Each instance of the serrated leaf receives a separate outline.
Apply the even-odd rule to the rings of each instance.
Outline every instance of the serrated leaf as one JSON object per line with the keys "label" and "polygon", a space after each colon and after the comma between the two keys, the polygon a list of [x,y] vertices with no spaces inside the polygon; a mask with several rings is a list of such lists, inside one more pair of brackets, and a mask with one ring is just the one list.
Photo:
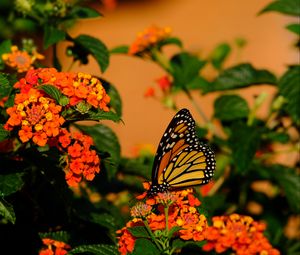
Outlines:
{"label": "serrated leaf", "polygon": [[13,224],[15,224],[16,218],[14,210],[12,205],[6,201],[2,198],[0,196],[0,215],[3,216],[4,219],[12,223]]}
{"label": "serrated leaf", "polygon": [[298,35],[300,35],[300,24],[288,24],[290,25],[286,26],[287,29],[292,32]]}
{"label": "serrated leaf", "polygon": [[228,142],[232,150],[232,155],[233,159],[238,171],[243,174],[247,171],[258,147],[260,142],[260,131],[258,127],[248,126],[242,122],[234,123],[231,128],[231,134]]}
{"label": "serrated leaf", "polygon": [[0,142],[8,138],[8,137],[10,133],[9,131],[5,130],[2,124],[0,124]]}
{"label": "serrated leaf", "polygon": [[222,66],[224,62],[230,53],[231,52],[231,48],[229,44],[225,43],[221,43],[223,44],[219,44],[213,51],[210,58],[211,58],[212,65],[217,69],[219,70],[222,69]]}
{"label": "serrated leaf", "polygon": [[44,26],[44,39],[43,46],[44,44],[44,49],[46,49],[50,46],[59,42],[59,41],[63,41],[66,37],[66,33],[63,31],[55,27],[48,24]]}
{"label": "serrated leaf", "polygon": [[86,119],[95,120],[111,120],[115,122],[119,122],[121,119],[119,115],[111,111],[107,112],[100,110],[97,112],[90,111],[87,116]]}
{"label": "serrated leaf", "polygon": [[76,128],[77,127],[85,133],[89,135],[93,138],[94,144],[98,151],[103,152],[107,152],[110,156],[111,164],[113,172],[108,172],[108,176],[113,176],[117,170],[120,160],[120,145],[118,139],[116,135],[109,127],[102,125],[96,124],[98,125],[90,126],[76,125]]}
{"label": "serrated leaf", "polygon": [[93,18],[100,17],[103,15],[94,9],[88,7],[78,6],[73,6],[70,15],[73,16],[74,16],[74,18],[84,19],[87,18]]}
{"label": "serrated leaf", "polygon": [[116,246],[112,245],[104,244],[90,244],[92,245],[87,245],[77,246],[67,253],[70,254],[74,254],[85,253],[97,255],[119,255],[119,252]]}
{"label": "serrated leaf", "polygon": [[285,98],[287,102],[284,106],[285,110],[290,114],[295,123],[300,123],[300,109],[299,105],[300,99],[300,66],[295,66],[293,67],[288,69],[288,71],[283,75],[279,81],[279,93]]}
{"label": "serrated leaf", "polygon": [[109,64],[109,53],[107,48],[103,42],[96,38],[92,37],[88,35],[80,35],[74,39],[74,42],[84,49],[95,58],[102,72],[104,72],[108,66]]}
{"label": "serrated leaf", "polygon": [[185,52],[176,55],[172,57],[170,62],[172,73],[174,79],[173,84],[174,87],[180,89],[185,89],[187,84],[193,81],[197,77],[198,77],[200,69],[204,66],[206,62],[202,60],[201,60],[197,57]]}
{"label": "serrated leaf", "polygon": [[176,45],[181,48],[183,47],[183,45],[180,39],[176,37],[171,37],[164,39],[158,42],[157,46],[158,48],[162,48],[163,46],[170,45]]}
{"label": "serrated leaf", "polygon": [[149,233],[148,233],[146,228],[143,226],[137,226],[129,228],[128,227],[128,231],[135,237],[140,238],[150,238]]}
{"label": "serrated leaf", "polygon": [[265,7],[259,14],[265,13],[266,12],[273,11],[277,12],[294,16],[300,16],[300,4],[299,0],[278,0],[274,1]]}
{"label": "serrated leaf", "polygon": [[133,252],[130,254],[135,255],[139,255],[143,254],[144,255],[148,255],[161,254],[161,253],[157,248],[150,240],[142,238],[135,240],[135,244]]}
{"label": "serrated leaf", "polygon": [[109,51],[111,55],[112,54],[128,54],[129,48],[128,46],[124,45],[123,46],[119,46],[114,48]]}
{"label": "serrated leaf", "polygon": [[246,118],[248,116],[249,112],[249,108],[246,100],[245,100],[241,97],[237,95],[222,95],[215,100],[214,105],[214,116],[219,119],[223,121],[229,121],[242,118]]}
{"label": "serrated leaf", "polygon": [[9,80],[5,74],[1,74],[0,72],[0,99],[6,96],[8,96],[10,91],[11,91],[12,87],[12,86],[9,81]]}
{"label": "serrated leaf", "polygon": [[19,190],[23,187],[24,182],[22,179],[22,173],[12,173],[14,174],[10,174],[0,175],[0,195],[5,196],[7,196],[18,191]]}
{"label": "serrated leaf", "polygon": [[60,91],[55,87],[53,85],[49,85],[45,84],[46,85],[42,85],[37,88],[40,89],[44,91],[44,92],[55,100],[58,104],[62,95]]}
{"label": "serrated leaf", "polygon": [[209,92],[228,90],[246,87],[253,85],[262,84],[276,84],[276,77],[270,72],[266,70],[260,69],[255,69],[249,62],[244,64],[240,64],[225,70],[221,73],[209,87],[206,87],[207,91],[203,89],[204,94]]}
{"label": "serrated leaf", "polygon": [[40,231],[39,235],[41,239],[45,238],[49,238],[54,240],[61,241],[67,243],[68,243],[70,238],[70,234],[68,232],[64,231],[57,231],[53,232],[47,232],[41,233]]}

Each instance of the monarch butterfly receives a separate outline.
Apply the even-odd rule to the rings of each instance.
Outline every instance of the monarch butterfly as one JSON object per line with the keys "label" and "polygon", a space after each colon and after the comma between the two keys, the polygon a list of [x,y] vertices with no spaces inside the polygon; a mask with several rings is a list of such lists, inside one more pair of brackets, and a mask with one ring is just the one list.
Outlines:
{"label": "monarch butterfly", "polygon": [[152,180],[150,188],[147,193],[148,196],[152,196],[160,192],[164,192],[170,190],[184,188],[208,183],[213,176],[216,165],[214,152],[205,144],[200,142],[195,132],[195,122],[188,109],[181,109],[173,118],[164,133],[159,144],[154,160],[152,172]]}

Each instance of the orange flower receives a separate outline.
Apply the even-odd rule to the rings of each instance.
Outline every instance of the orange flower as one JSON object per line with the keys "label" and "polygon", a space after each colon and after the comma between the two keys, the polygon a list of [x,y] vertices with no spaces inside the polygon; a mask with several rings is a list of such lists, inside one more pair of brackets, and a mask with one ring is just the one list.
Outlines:
{"label": "orange flower", "polygon": [[130,253],[133,251],[136,238],[132,236],[130,232],[125,228],[122,229],[117,231],[118,232],[116,233],[120,235],[118,243],[119,251],[121,255],[125,255],[129,252]]}
{"label": "orange flower", "polygon": [[253,254],[269,254],[280,255],[279,251],[273,248],[269,242],[263,234],[263,232],[265,229],[265,224],[254,221],[251,217],[233,214],[229,216],[221,216],[213,217],[213,226],[207,228],[205,234],[208,242],[203,247],[203,251],[209,251],[214,250],[218,253],[224,252],[230,249],[239,255]]}
{"label": "orange flower", "polygon": [[33,88],[30,88],[27,94],[22,93],[16,94],[14,104],[14,106],[7,109],[9,117],[5,125],[5,129],[10,130],[17,129],[20,138],[22,142],[27,142],[31,139],[36,144],[40,146],[44,146],[47,142],[50,137],[56,137],[59,133],[60,126],[64,123],[64,119],[59,115],[61,110],[61,106],[55,104],[55,101],[49,97],[43,96],[43,93]]}
{"label": "orange flower", "polygon": [[35,51],[30,54],[26,51],[20,51],[17,46],[15,46],[15,45],[11,47],[11,51],[10,53],[6,53],[2,55],[2,59],[6,65],[7,65],[13,68],[16,68],[18,72],[25,72],[32,68],[32,64],[34,63],[36,59],[43,59],[44,57]]}
{"label": "orange flower", "polygon": [[92,138],[86,135],[76,132],[72,134],[67,131],[66,129],[62,129],[59,135],[58,140],[58,148],[67,155],[62,158],[66,175],[65,177],[69,186],[76,187],[83,178],[90,181],[94,179],[96,173],[100,173],[100,159],[95,151],[90,148],[92,146],[93,142]]}
{"label": "orange flower", "polygon": [[148,50],[149,48],[154,46],[159,42],[169,37],[170,33],[171,33],[171,29],[167,27],[163,28],[159,28],[159,27],[153,25],[146,29],[142,32],[138,34],[136,39],[131,45],[128,52],[130,55],[134,55],[142,53]]}
{"label": "orange flower", "polygon": [[172,84],[168,77],[168,75],[167,77],[166,75],[162,77],[156,80],[156,81],[158,85],[161,89],[163,92],[167,92],[170,89]]}
{"label": "orange flower", "polygon": [[[123,241],[120,245],[120,241],[129,237],[126,231],[128,228],[136,226],[143,226],[146,219],[151,231],[162,230],[166,229],[166,217],[165,213],[167,208],[168,214],[168,229],[178,226],[182,228],[173,234],[173,237],[178,237],[184,240],[189,240],[200,241],[205,239],[205,231],[207,227],[207,221],[205,216],[199,213],[195,206],[199,206],[200,202],[193,194],[191,188],[186,190],[169,192],[165,193],[160,193],[152,198],[148,198],[145,203],[138,202],[138,204],[132,209],[131,214],[135,218],[127,223],[125,228],[116,232],[121,235],[119,238],[119,251],[126,255],[129,250],[124,248],[125,246]],[[152,205],[157,209],[152,212],[151,211],[152,206],[149,205]],[[142,214],[144,220],[143,222],[140,218]],[[129,233],[131,238],[132,238],[131,234]]]}
{"label": "orange flower", "polygon": [[40,250],[39,255],[64,255],[68,253],[68,249],[69,251],[71,248],[69,245],[63,242],[54,240],[49,238],[43,238],[42,240],[43,244],[48,247],[46,247]]}
{"label": "orange flower", "polygon": [[154,97],[155,95],[155,91],[153,87],[149,87],[149,89],[148,87],[144,94],[144,97]]}

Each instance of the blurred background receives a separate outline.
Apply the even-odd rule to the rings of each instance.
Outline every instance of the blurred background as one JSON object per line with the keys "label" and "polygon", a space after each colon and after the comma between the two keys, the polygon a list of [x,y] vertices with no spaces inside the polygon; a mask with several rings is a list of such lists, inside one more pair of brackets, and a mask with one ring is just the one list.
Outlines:
{"label": "blurred background", "polygon": [[[294,36],[284,28],[291,19],[275,13],[269,13],[262,15],[258,15],[259,11],[268,4],[270,0],[229,0],[225,1],[215,0],[208,1],[200,0],[144,0],[118,1],[106,0],[100,10],[103,14],[103,18],[91,19],[84,19],[78,22],[71,32],[73,36],[83,33],[99,38],[110,48],[125,44],[130,44],[135,38],[137,33],[154,24],[163,27],[167,26],[171,28],[173,36],[181,38],[185,49],[200,56],[207,57],[217,44],[224,42],[234,45],[238,38],[246,39],[246,46],[240,51],[233,49],[233,53],[226,63],[227,67],[237,62],[250,62],[257,68],[266,68],[278,75],[282,73],[287,65],[299,61],[293,45]],[[119,136],[123,155],[128,156],[133,155],[135,148],[143,144],[151,144],[155,149],[168,123],[175,113],[171,110],[164,108],[161,103],[151,98],[145,98],[144,93],[149,86],[155,86],[155,80],[166,74],[160,68],[152,63],[148,63],[140,59],[122,55],[113,55],[110,60],[110,66],[103,76],[117,87],[123,101],[123,118],[124,124],[117,124],[112,126]],[[197,93],[196,99],[208,116],[211,115],[215,95],[202,96]],[[73,66],[72,71],[81,71],[99,75],[99,69],[95,61],[91,59],[89,66]],[[244,89],[242,93],[246,93],[251,103],[255,94],[264,90],[272,94],[272,87],[264,86],[258,92],[255,88]],[[192,112],[196,111],[184,95],[180,95],[177,99],[179,108],[187,107]],[[213,70],[206,68],[207,77],[213,76]],[[68,68],[70,59],[65,59],[63,70]],[[61,46],[61,55],[64,55],[65,48]],[[96,3],[94,7],[99,8]]]}

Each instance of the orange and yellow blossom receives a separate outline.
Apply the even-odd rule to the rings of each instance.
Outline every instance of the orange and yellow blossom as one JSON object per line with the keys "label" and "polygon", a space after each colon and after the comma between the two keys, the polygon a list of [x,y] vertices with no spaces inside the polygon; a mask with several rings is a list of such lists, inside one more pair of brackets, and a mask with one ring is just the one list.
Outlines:
{"label": "orange and yellow blossom", "polygon": [[70,245],[67,244],[61,241],[57,241],[49,238],[43,238],[42,241],[45,247],[43,248],[39,251],[39,255],[64,255],[68,253],[68,249],[69,251],[71,249]]}
{"label": "orange and yellow blossom", "polygon": [[11,52],[9,53],[2,54],[2,59],[6,65],[16,69],[20,73],[25,72],[32,68],[33,63],[38,59],[44,59],[44,56],[35,51],[31,52],[30,55],[27,51],[23,51],[19,50],[17,46],[13,45],[11,48]]}
{"label": "orange and yellow blossom", "polygon": [[171,29],[169,27],[161,28],[153,25],[138,34],[136,39],[131,45],[128,54],[133,55],[141,53],[145,51],[149,48],[155,45],[159,42],[169,37],[171,33]]}
{"label": "orange and yellow blossom", "polygon": [[100,159],[95,150],[90,149],[93,143],[93,141],[91,137],[78,132],[71,133],[65,129],[61,129],[60,134],[58,138],[58,148],[65,153],[64,160],[64,169],[66,174],[65,177],[67,182],[69,186],[76,187],[83,178],[90,181],[94,179],[96,173],[100,173]]}
{"label": "orange and yellow blossom", "polygon": [[214,250],[218,253],[222,253],[230,249],[238,255],[253,255],[257,254],[266,255],[278,255],[280,254],[278,250],[272,247],[267,238],[262,234],[266,227],[264,223],[257,222],[253,220],[250,216],[244,216],[236,214],[233,214],[228,216],[219,216],[213,217],[213,226],[208,227],[205,232],[207,243],[203,247],[203,251],[209,251]]}
{"label": "orange and yellow blossom", "polygon": [[[165,208],[168,212],[168,228],[169,230],[179,225],[182,229],[174,233],[174,235],[184,240],[190,240],[199,241],[204,240],[205,236],[204,235],[207,224],[206,216],[200,214],[195,207],[201,204],[199,200],[193,195],[193,191],[190,189],[187,190],[159,193],[156,196],[146,199],[144,207],[139,201],[138,203],[138,208],[134,207],[134,216],[140,215],[144,211],[143,219],[147,221],[147,223],[153,233],[154,231],[166,229],[166,221]],[[126,227],[116,233],[120,234],[119,241],[119,250],[122,255],[132,251],[133,249],[135,239],[127,229],[136,226],[145,226],[140,216],[127,223]],[[155,213],[150,211],[150,205],[156,207]]]}
{"label": "orange and yellow blossom", "polygon": [[39,68],[37,69],[29,70],[24,78],[15,84],[14,87],[20,89],[20,93],[27,93],[30,88],[46,84],[54,86],[61,91],[61,93],[68,97],[70,106],[74,106],[80,102],[84,101],[86,102],[95,108],[98,108],[104,111],[109,111],[108,103],[110,102],[110,98],[107,93],[99,79],[90,75],[90,74],[66,72],[59,72],[54,68]]}
{"label": "orange and yellow blossom", "polygon": [[22,142],[27,142],[31,140],[36,144],[40,146],[45,146],[47,142],[50,137],[54,137],[58,135],[61,125],[65,122],[64,118],[60,116],[61,106],[57,105],[54,100],[48,97],[39,90],[32,88],[26,94],[24,93],[16,94],[14,102],[14,106],[8,108],[6,113],[10,116],[4,127],[8,130],[12,130],[17,129],[19,137]]}

